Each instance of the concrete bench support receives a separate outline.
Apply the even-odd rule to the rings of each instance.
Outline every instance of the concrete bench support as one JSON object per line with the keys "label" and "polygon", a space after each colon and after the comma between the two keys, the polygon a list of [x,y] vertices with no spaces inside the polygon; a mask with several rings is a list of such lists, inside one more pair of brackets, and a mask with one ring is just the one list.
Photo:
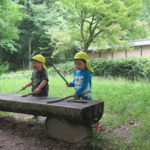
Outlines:
{"label": "concrete bench support", "polygon": [[92,137],[92,131],[90,127],[88,127],[81,125],[77,124],[73,124],[65,120],[62,120],[54,118],[47,118],[46,123],[45,121],[45,126],[46,132],[45,130],[47,137],[48,137],[71,143],[77,143],[81,141],[86,138],[91,137]]}

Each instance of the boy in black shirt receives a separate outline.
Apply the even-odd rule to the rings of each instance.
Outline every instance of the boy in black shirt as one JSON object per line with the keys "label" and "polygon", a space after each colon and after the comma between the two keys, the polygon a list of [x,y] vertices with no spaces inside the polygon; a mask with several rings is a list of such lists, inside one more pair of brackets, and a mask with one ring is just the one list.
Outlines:
{"label": "boy in black shirt", "polygon": [[30,82],[21,88],[24,90],[28,87],[31,86],[32,86],[32,92],[34,93],[33,96],[39,96],[37,97],[43,96],[41,97],[46,96],[48,96],[48,77],[47,70],[45,64],[45,57],[41,55],[38,54],[38,55],[33,56],[31,60],[32,62],[32,67],[34,70],[32,73],[32,75],[31,82]]}

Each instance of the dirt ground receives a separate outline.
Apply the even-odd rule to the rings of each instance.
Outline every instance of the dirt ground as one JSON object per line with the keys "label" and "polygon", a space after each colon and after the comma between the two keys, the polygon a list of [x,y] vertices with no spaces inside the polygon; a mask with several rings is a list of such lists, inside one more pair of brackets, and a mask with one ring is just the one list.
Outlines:
{"label": "dirt ground", "polygon": [[83,142],[79,144],[71,144],[60,141],[59,141],[52,139],[46,137],[44,133],[44,122],[45,118],[41,117],[37,120],[30,119],[33,117],[29,115],[17,114],[12,114],[15,116],[0,116],[0,150],[86,150],[84,149],[88,150],[87,146],[88,145]]}
{"label": "dirt ground", "polygon": [[[88,139],[78,144],[71,144],[64,142],[52,139],[46,137],[44,127],[44,123],[46,118],[40,116],[38,120],[33,120],[31,115],[26,115],[22,114],[12,113],[12,115],[10,116],[4,116],[0,115],[0,150],[91,150],[92,148],[91,149],[88,143],[92,139]],[[129,130],[129,127],[135,127],[139,124],[136,122],[132,121],[122,125],[111,131],[102,126],[101,128],[101,132],[105,134],[110,134],[118,137],[123,140],[129,141],[132,137],[132,136]]]}

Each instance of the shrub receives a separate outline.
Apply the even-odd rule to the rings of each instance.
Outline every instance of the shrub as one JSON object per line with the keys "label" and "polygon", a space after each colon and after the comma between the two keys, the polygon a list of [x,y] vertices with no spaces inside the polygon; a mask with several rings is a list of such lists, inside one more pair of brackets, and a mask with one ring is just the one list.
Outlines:
{"label": "shrub", "polygon": [[[150,77],[150,59],[142,58],[129,58],[127,59],[114,59],[116,60],[110,59],[93,59],[91,63],[94,70],[93,76],[109,77],[119,77],[131,80],[149,79]],[[75,67],[73,63],[74,62],[66,62],[68,63],[61,64],[57,64],[56,67],[62,74],[73,74]],[[49,69],[49,73],[51,74],[55,74],[56,72],[52,67]]]}
{"label": "shrub", "polygon": [[148,76],[148,72],[150,76],[150,60],[142,58],[138,59],[132,58],[133,59],[129,58],[131,59],[115,59],[117,60],[109,59],[96,59],[92,61],[94,72],[95,70],[94,75],[98,76],[109,77],[107,76],[117,77],[121,77],[132,80],[136,80],[149,77]]}

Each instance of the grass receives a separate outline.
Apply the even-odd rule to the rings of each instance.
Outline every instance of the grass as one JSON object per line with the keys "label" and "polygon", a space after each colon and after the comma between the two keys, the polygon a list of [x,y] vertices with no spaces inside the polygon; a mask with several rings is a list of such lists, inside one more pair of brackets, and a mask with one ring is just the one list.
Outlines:
{"label": "grass", "polygon": [[[92,83],[92,91],[94,100],[103,100],[105,103],[105,110],[104,115],[100,122],[110,133],[95,133],[95,137],[91,144],[93,150],[105,149],[108,150],[149,150],[150,144],[150,91],[150,84],[146,81],[141,81],[133,82],[122,79],[104,79],[106,78],[93,77]],[[0,93],[14,93],[19,89],[25,84],[30,81],[31,75],[31,71],[21,71],[14,73],[4,74],[0,76]],[[66,87],[65,82],[57,75],[49,75],[49,85],[50,87],[49,92],[49,96],[64,97],[73,94],[74,90],[71,88]],[[130,124],[132,120],[133,124],[127,126],[129,133],[130,131],[129,137],[125,140],[119,137],[124,136],[122,133],[114,134],[113,131],[118,128],[126,124]],[[29,88],[26,90],[19,93],[24,94],[30,92],[31,88]],[[72,81],[72,76],[66,76],[67,81]]]}

